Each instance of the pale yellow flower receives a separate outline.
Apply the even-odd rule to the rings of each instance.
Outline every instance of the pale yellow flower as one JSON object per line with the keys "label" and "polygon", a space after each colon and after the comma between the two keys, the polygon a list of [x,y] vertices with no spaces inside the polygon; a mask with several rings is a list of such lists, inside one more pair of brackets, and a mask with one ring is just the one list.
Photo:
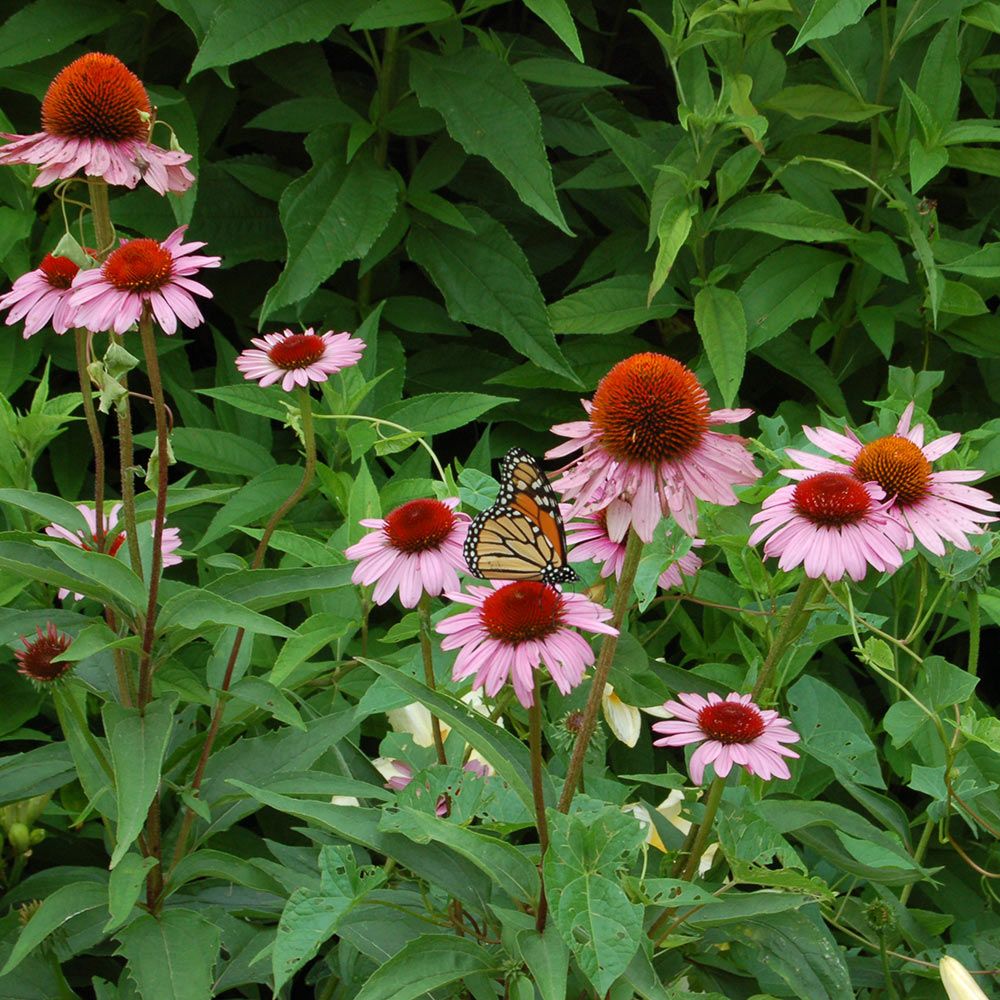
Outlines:
{"label": "pale yellow flower", "polygon": [[949,1000],[988,1000],[987,996],[977,984],[974,978],[958,960],[949,956],[943,956],[939,962],[939,968],[940,976]]}
{"label": "pale yellow flower", "polygon": [[[691,828],[691,822],[681,816],[681,812],[684,800],[684,793],[679,789],[673,789],[665,800],[655,810],[661,815],[685,837]],[[646,843],[666,854],[667,849],[659,835],[647,809],[641,803],[629,803],[622,807],[623,811],[630,813],[643,825],[646,831]],[[700,860],[698,874],[703,875],[711,868],[720,845],[716,841],[707,847]]]}
{"label": "pale yellow flower", "polygon": [[605,684],[602,700],[602,706],[605,719],[614,736],[629,747],[635,747],[641,732],[641,717],[639,709],[634,706],[627,704],[615,693],[612,685]]}

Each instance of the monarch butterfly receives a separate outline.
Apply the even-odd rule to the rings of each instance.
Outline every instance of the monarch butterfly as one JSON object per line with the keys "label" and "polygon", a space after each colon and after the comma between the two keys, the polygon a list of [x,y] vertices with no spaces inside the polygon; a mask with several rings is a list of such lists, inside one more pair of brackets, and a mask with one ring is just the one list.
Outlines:
{"label": "monarch butterfly", "polygon": [[512,448],[502,459],[500,469],[500,490],[496,503],[473,520],[464,547],[464,555],[472,575],[489,580],[536,580],[549,584],[568,582],[580,579],[566,561],[566,538],[556,496],[545,474],[535,459],[521,448]]}

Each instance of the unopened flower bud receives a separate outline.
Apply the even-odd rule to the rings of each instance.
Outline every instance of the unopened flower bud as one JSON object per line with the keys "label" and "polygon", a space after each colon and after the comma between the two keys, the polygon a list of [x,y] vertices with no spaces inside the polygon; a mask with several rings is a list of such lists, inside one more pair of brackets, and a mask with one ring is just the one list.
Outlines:
{"label": "unopened flower bud", "polygon": [[31,846],[35,846],[41,843],[46,838],[46,831],[41,828],[35,828],[30,831],[29,842]]}
{"label": "unopened flower bud", "polygon": [[881,935],[893,929],[896,924],[895,915],[887,903],[880,899],[870,902],[865,909],[865,917],[871,928]]}
{"label": "unopened flower bud", "polygon": [[29,827],[22,823],[13,823],[8,831],[8,838],[12,847],[17,854],[25,854],[30,848],[31,844]]}
{"label": "unopened flower bud", "polygon": [[949,1000],[988,1000],[988,998],[965,967],[956,959],[949,956],[943,956],[939,962],[939,970],[943,984]]}

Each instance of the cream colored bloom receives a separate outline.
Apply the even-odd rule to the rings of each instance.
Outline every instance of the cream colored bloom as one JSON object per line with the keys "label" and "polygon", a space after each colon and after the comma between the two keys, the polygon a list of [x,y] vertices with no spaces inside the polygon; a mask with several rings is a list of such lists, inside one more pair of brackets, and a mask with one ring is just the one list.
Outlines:
{"label": "cream colored bloom", "polygon": [[943,956],[939,962],[939,968],[940,976],[949,1000],[988,1000],[987,996],[977,984],[973,977],[963,965],[956,959],[949,956]]}
{"label": "cream colored bloom", "polygon": [[[430,747],[434,745],[431,717],[430,711],[421,703],[415,702],[398,709],[391,710],[386,713],[390,727],[396,732],[407,733],[411,735],[415,744],[422,747]],[[445,722],[440,721],[442,740],[447,739],[450,728]]]}
{"label": "cream colored bloom", "polygon": [[345,795],[333,795],[330,800],[331,804],[336,805],[356,807],[360,807],[360,802],[357,797]]}
{"label": "cream colored bloom", "polygon": [[613,685],[605,684],[602,700],[602,706],[605,719],[614,736],[629,747],[635,747],[641,732],[641,717],[639,709],[634,706],[626,704],[614,691]]}
{"label": "cream colored bloom", "polygon": [[[684,792],[674,788],[656,810],[685,837],[690,830],[691,822],[681,816],[684,799]],[[639,803],[629,803],[622,807],[623,811],[630,813],[646,828],[646,843],[666,854],[667,849],[659,835],[647,809]],[[707,847],[700,860],[698,874],[703,875],[709,870],[714,862],[719,845],[716,841]]]}

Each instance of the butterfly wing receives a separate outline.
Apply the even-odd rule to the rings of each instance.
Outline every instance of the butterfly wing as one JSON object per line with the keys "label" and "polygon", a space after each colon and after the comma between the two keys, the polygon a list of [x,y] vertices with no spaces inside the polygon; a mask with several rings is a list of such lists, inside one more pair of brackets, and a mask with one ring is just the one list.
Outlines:
{"label": "butterfly wing", "polygon": [[538,580],[552,584],[577,580],[577,574],[567,565],[565,534],[555,494],[547,478],[535,459],[522,449],[514,447],[501,462],[501,488],[495,505],[478,515],[470,527],[465,547],[466,560],[472,573],[482,578],[498,580]]}

